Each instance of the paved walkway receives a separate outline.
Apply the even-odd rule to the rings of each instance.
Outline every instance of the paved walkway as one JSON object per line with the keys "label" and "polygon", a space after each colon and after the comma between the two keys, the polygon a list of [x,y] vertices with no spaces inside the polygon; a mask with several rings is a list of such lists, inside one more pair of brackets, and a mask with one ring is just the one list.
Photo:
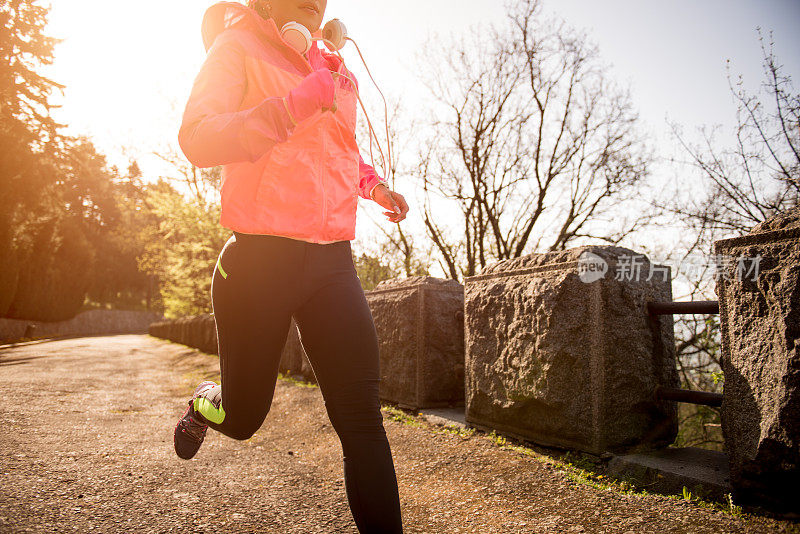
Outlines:
{"label": "paved walkway", "polygon": [[[60,340],[0,349],[0,532],[204,532],[355,533],[344,490],[340,446],[325,413],[320,391],[279,380],[273,407],[262,429],[249,441],[237,442],[211,431],[195,460],[181,461],[172,451],[172,430],[194,385],[203,377],[216,377],[217,358],[147,336],[124,335]],[[590,532],[647,533],[789,532],[792,524],[763,519],[745,519],[656,495],[625,495],[576,483],[548,463],[494,445],[481,434],[469,437],[440,433],[386,419],[385,425],[393,451],[398,476],[406,533],[523,533]]]}

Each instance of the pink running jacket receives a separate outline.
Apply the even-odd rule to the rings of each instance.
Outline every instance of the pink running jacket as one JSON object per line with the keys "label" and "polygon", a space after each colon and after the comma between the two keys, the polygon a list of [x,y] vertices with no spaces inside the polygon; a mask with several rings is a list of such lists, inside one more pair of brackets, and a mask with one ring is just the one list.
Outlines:
{"label": "pink running jacket", "polygon": [[373,188],[383,181],[360,156],[355,137],[357,99],[350,82],[344,77],[336,78],[336,112],[320,111],[295,125],[281,99],[315,69],[325,67],[354,79],[354,75],[345,69],[338,57],[313,45],[306,58],[283,41],[274,20],[261,18],[254,10],[234,2],[220,2],[207,9],[201,29],[208,56],[195,80],[184,114],[179,134],[179,145],[190,162],[201,168],[222,165],[221,208],[220,225],[242,233],[277,235],[318,243],[355,239],[357,196],[368,199]]}

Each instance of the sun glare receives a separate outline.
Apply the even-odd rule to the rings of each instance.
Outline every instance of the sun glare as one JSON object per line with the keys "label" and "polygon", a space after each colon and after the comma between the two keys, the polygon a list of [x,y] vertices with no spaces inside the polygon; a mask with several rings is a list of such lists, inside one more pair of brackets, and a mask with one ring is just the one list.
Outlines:
{"label": "sun glare", "polygon": [[162,149],[163,139],[174,137],[175,122],[182,112],[181,103],[188,95],[193,77],[204,57],[199,28],[204,8],[212,3],[183,0],[164,2],[145,0],[134,3],[96,0],[62,0],[52,4],[48,34],[63,41],[55,47],[55,63],[46,70],[47,75],[66,86],[63,98],[57,92],[51,101],[63,107],[55,112],[56,119],[69,123],[69,132],[75,134],[90,134],[97,145],[108,154],[124,149],[144,152]]}

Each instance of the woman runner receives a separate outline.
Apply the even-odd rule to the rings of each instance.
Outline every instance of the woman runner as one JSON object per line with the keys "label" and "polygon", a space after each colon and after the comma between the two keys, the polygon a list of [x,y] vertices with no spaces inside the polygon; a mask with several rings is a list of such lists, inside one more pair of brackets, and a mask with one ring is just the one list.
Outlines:
{"label": "woman runner", "polygon": [[285,24],[295,21],[318,37],[328,0],[250,0],[248,7],[234,2],[218,2],[207,11],[201,28],[207,56],[195,80],[179,132],[179,143],[188,160],[198,167],[223,166],[220,224],[234,232],[221,251],[213,274],[211,296],[218,340],[222,384],[204,382],[197,386],[174,432],[175,451],[184,460],[195,456],[209,427],[237,440],[248,439],[259,429],[271,407],[282,351],[293,316],[298,326],[301,341],[321,390],[327,412],[342,445],[346,494],[357,528],[362,533],[401,533],[402,523],[396,475],[380,409],[378,343],[374,322],[351,257],[358,197],[379,203],[392,223],[403,221],[409,208],[403,196],[387,187],[386,182],[361,158],[355,138],[357,82],[338,57],[314,45],[301,53],[280,33]]}

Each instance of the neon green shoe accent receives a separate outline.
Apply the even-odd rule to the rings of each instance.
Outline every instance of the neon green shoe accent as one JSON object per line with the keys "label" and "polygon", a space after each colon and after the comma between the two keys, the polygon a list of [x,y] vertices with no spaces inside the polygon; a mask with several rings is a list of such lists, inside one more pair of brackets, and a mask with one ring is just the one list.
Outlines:
{"label": "neon green shoe accent", "polygon": [[224,279],[227,279],[227,274],[224,270],[221,264],[221,257],[218,257],[217,267],[220,273]]}
{"label": "neon green shoe accent", "polygon": [[200,413],[204,418],[213,423],[220,424],[224,421],[225,416],[225,412],[222,406],[217,409],[210,400],[202,397],[194,398],[194,403],[193,407],[195,411]]}

